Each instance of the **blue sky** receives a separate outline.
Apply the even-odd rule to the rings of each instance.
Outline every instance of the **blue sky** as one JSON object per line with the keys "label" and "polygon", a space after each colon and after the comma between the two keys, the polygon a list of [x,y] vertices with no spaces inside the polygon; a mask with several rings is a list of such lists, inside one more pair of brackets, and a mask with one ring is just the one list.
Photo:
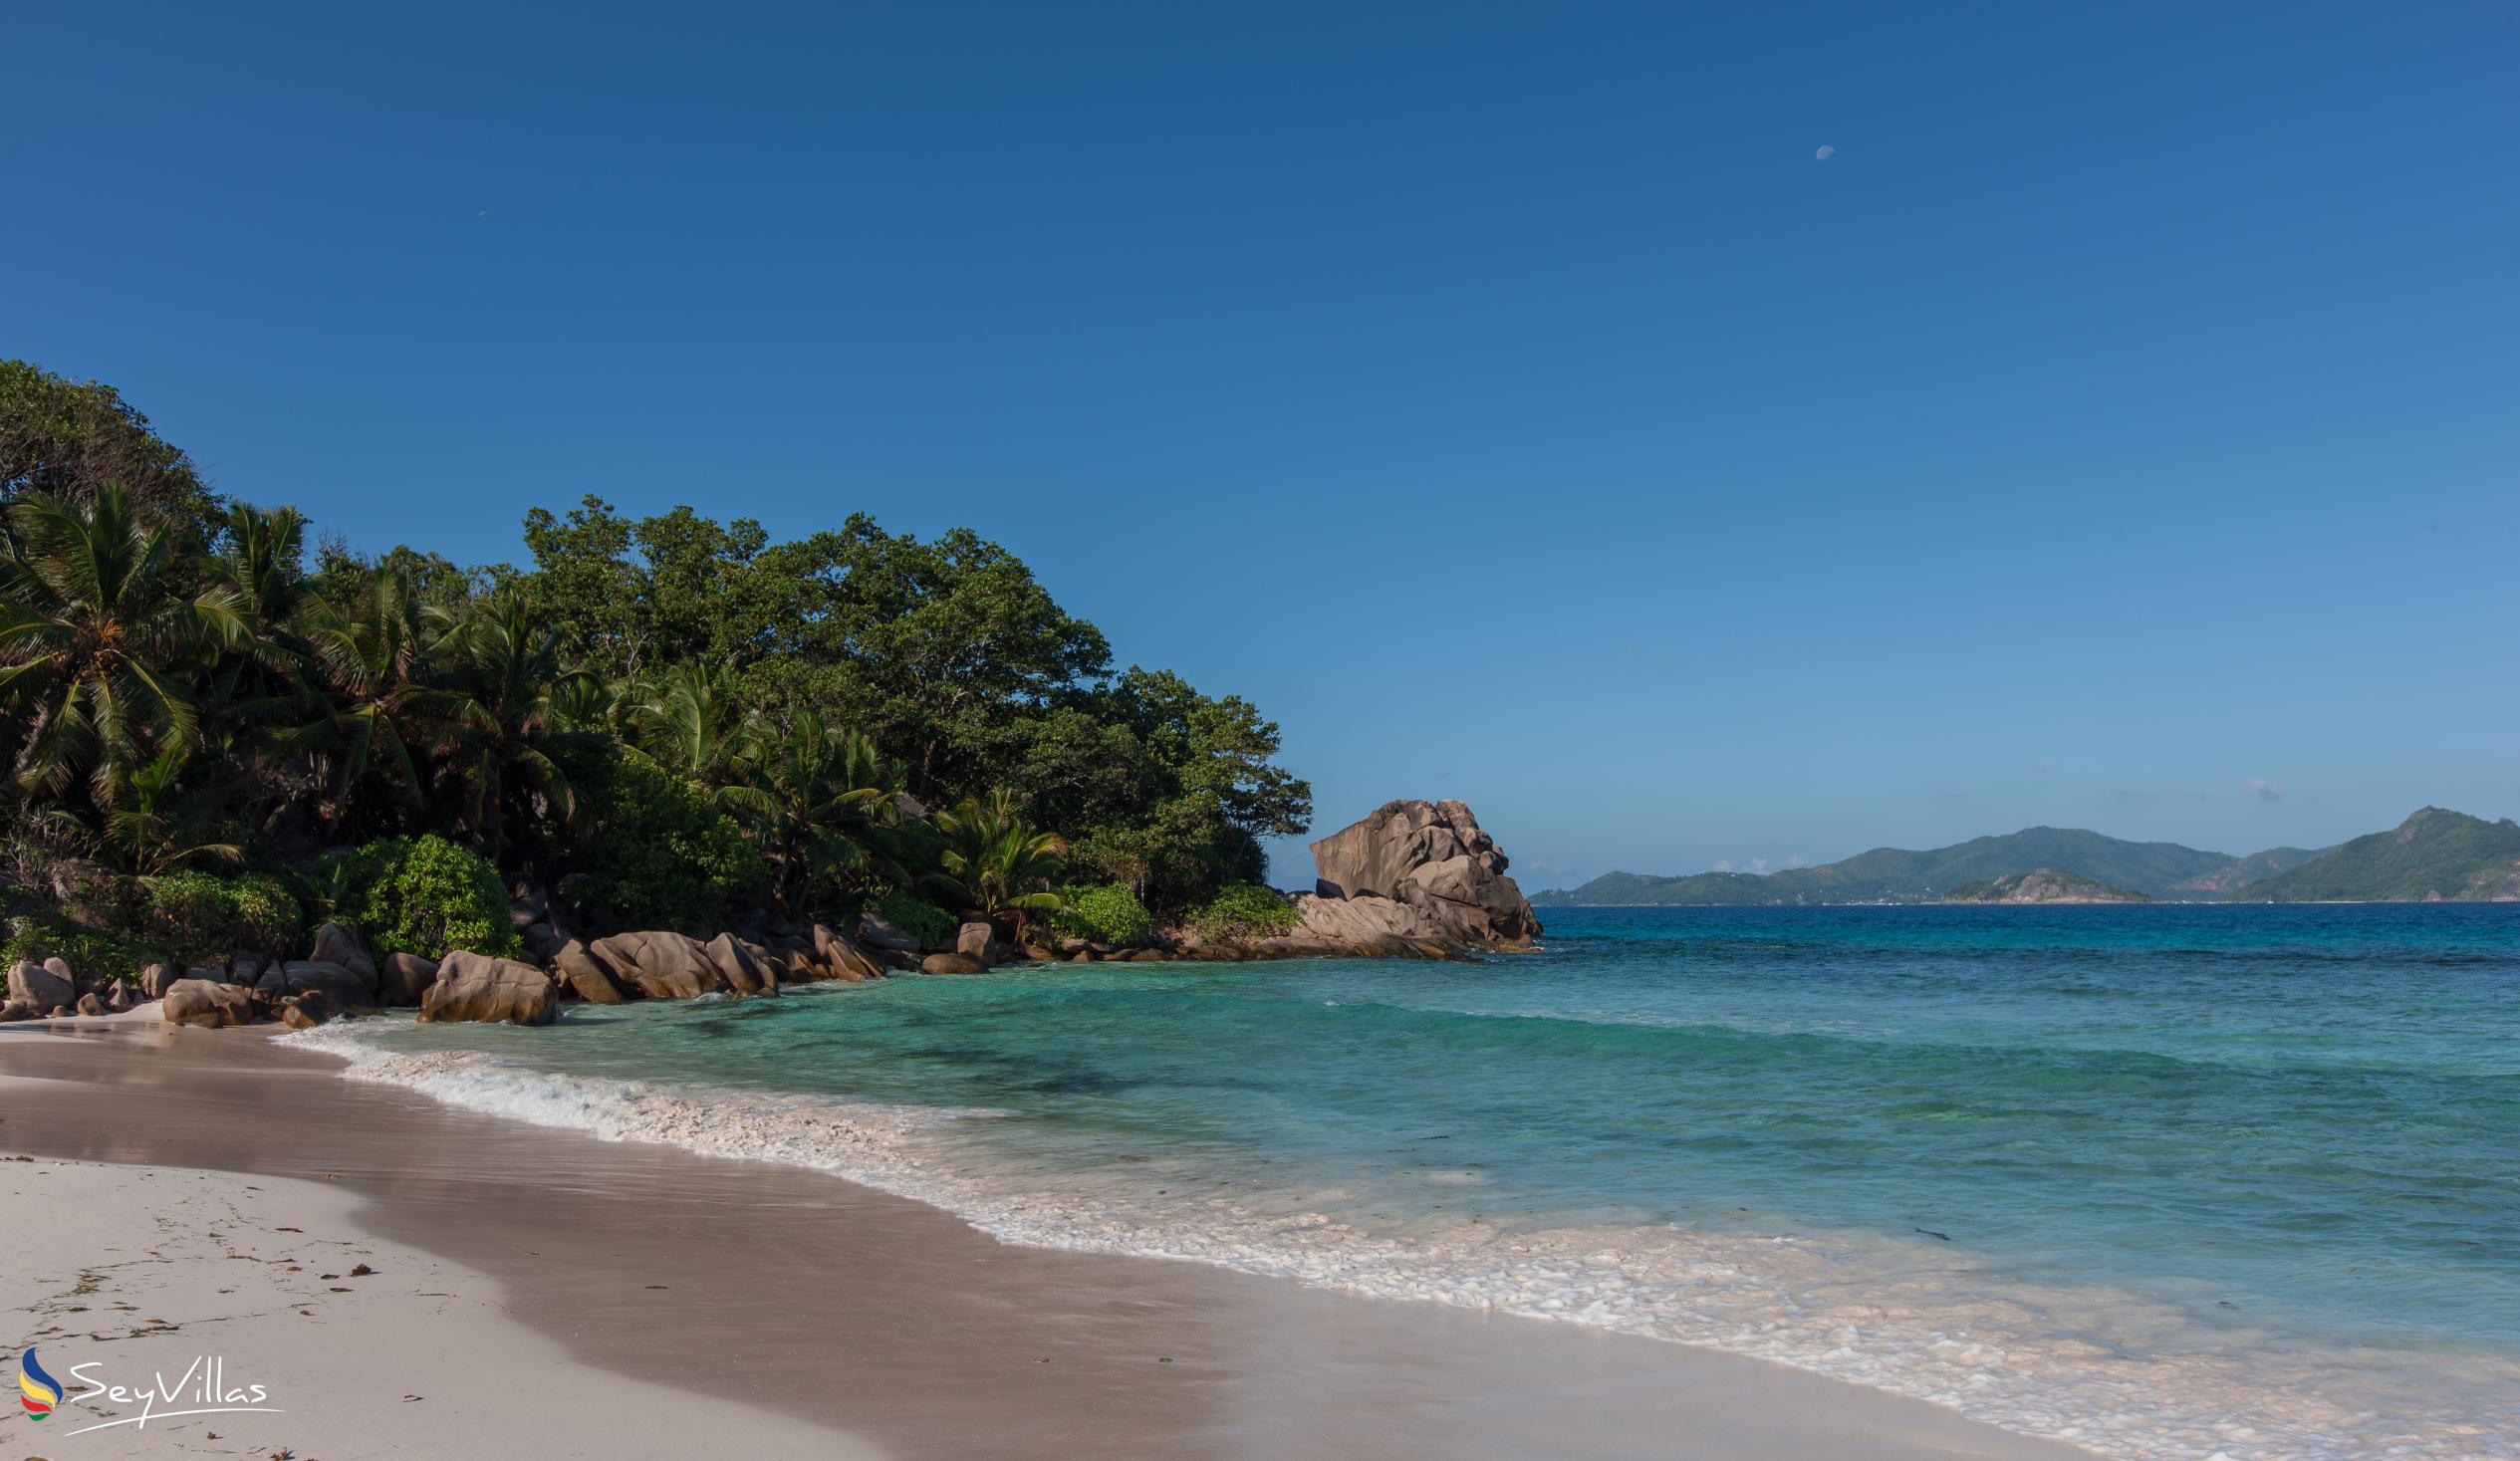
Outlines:
{"label": "blue sky", "polygon": [[1253,697],[1281,722],[1328,831],[1392,795],[1462,796],[1503,840],[1532,888],[1604,871],[1790,864],[2048,823],[2241,852],[2357,836],[2429,801],[2492,817],[2520,812],[2520,13],[2507,6],[826,5],[787,10],[630,6],[537,18],[512,7],[48,7],[12,17],[13,104],[0,154],[18,209],[0,241],[0,352],[119,384],[237,495],[298,505],[360,545],[411,542],[467,561],[518,560],[521,512],[594,492],[642,512],[684,503],[802,534],[859,509],[920,534],[967,522],[1008,544],[1133,659]]}

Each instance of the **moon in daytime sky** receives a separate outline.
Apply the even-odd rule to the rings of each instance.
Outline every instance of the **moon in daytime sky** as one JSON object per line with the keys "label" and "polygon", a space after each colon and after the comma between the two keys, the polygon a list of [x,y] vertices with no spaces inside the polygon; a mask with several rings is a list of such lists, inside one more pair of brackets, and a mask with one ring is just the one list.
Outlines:
{"label": "moon in daytime sky", "polygon": [[1834,145],[1824,144],[1817,148],[1815,154],[1816,160],[1826,161],[1834,155],[1835,149]]}

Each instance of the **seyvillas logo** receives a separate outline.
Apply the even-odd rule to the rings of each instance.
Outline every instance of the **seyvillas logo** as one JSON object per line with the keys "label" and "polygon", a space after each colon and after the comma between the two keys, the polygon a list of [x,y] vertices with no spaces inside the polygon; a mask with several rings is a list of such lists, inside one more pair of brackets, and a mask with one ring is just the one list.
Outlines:
{"label": "seyvillas logo", "polygon": [[48,1418],[63,1398],[62,1386],[38,1363],[36,1348],[30,1347],[21,1358],[19,1384],[22,1406],[34,1420],[41,1421]]}
{"label": "seyvillas logo", "polygon": [[270,1393],[264,1385],[231,1383],[223,1356],[195,1356],[184,1370],[170,1379],[163,1370],[152,1372],[146,1385],[110,1382],[97,1376],[102,1360],[69,1365],[69,1378],[83,1388],[66,1396],[61,1384],[39,1364],[34,1347],[22,1356],[20,1368],[21,1404],[34,1419],[43,1420],[65,1403],[76,1405],[99,1400],[113,1407],[139,1406],[138,1414],[104,1420],[64,1432],[66,1437],[122,1426],[144,1430],[149,1421],[175,1417],[247,1412],[286,1413],[266,1403]]}

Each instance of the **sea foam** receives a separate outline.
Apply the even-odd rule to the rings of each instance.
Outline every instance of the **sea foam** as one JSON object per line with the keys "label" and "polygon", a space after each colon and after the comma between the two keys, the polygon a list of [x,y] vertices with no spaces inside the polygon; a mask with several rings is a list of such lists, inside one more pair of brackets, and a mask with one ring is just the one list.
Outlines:
{"label": "sea foam", "polygon": [[616,1140],[667,1143],[703,1155],[811,1168],[937,1207],[1012,1245],[1197,1261],[1341,1292],[1563,1322],[1755,1356],[1950,1407],[1986,1422],[2127,1458],[2509,1457],[2520,1453],[2520,1367],[2501,1360],[2283,1345],[2244,1326],[2212,1330],[2172,1307],[2102,1286],[2033,1286],[1997,1279],[1967,1249],[1853,1235],[1811,1237],[1609,1224],[1518,1230],[1467,1219],[1413,1224],[1404,1236],[1372,1232],[1324,1211],[1345,1193],[1282,1187],[1262,1192],[1205,1177],[1178,1159],[1155,1157],[1122,1175],[1028,1170],[982,1160],[964,1133],[1004,1114],[554,1074],[481,1053],[391,1053],[358,1026],[334,1026],[285,1038],[348,1060],[347,1078],[412,1089],[452,1106]]}

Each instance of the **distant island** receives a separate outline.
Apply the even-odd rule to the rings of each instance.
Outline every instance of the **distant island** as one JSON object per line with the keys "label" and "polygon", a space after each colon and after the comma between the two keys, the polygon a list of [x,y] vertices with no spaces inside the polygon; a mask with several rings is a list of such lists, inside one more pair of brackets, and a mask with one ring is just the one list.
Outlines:
{"label": "distant island", "polygon": [[2297,901],[2385,900],[2394,901],[2520,901],[2520,825],[2507,818],[2493,822],[2426,806],[2395,829],[2355,839],[2319,857],[2244,888],[2240,895],[2250,900]]}
{"label": "distant island", "polygon": [[2155,901],[2145,894],[2118,887],[2062,869],[2043,868],[1955,886],[1940,900],[1947,903],[2131,903]]}
{"label": "distant island", "polygon": [[2279,847],[2240,856],[2167,843],[2135,843],[2083,830],[2040,827],[1926,851],[1880,848],[1834,863],[1763,874],[1724,871],[1671,876],[1613,871],[1573,888],[1545,889],[1533,898],[1539,906],[1789,905],[1986,900],[1964,894],[1977,886],[2031,874],[2068,875],[2125,895],[2163,901],[2520,901],[2520,825],[2507,818],[2494,822],[2426,806],[2396,828],[2321,851]]}

